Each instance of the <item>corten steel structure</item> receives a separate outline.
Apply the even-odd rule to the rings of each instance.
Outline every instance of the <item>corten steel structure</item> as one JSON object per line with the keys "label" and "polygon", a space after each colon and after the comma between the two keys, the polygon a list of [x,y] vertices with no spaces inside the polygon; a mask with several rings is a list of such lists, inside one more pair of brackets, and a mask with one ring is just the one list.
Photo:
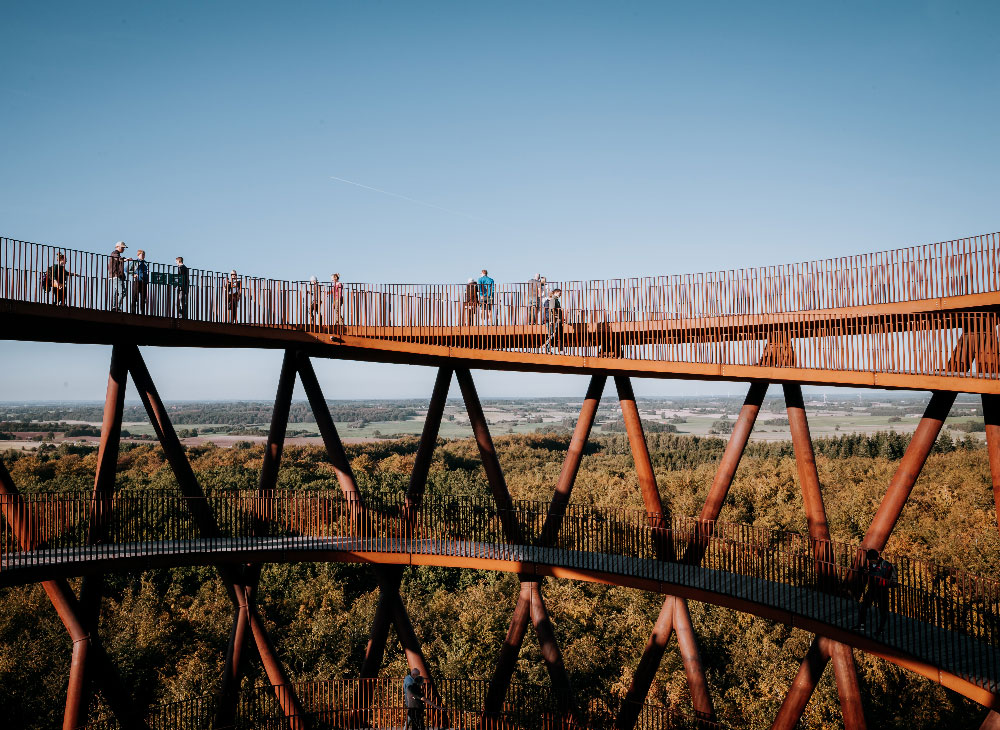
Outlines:
{"label": "corten steel structure", "polygon": [[[562,284],[562,309],[537,307],[530,285],[500,285],[486,298],[464,286],[346,285],[340,293],[320,285],[242,277],[239,287],[225,287],[223,275],[153,265],[149,296],[127,313],[109,310],[121,283],[107,257],[0,238],[0,321],[4,338],[113,345],[98,465],[92,496],[21,495],[0,464],[0,506],[5,517],[0,584],[41,581],[74,642],[63,727],[76,728],[86,721],[89,687],[98,686],[122,725],[143,726],[96,635],[104,572],[196,562],[215,564],[233,602],[233,622],[220,697],[212,704],[216,726],[232,725],[239,714],[239,682],[249,640],[255,643],[280,711],[290,727],[307,727],[311,719],[256,611],[256,584],[263,561],[348,560],[372,563],[381,589],[353,707],[370,707],[370,682],[380,668],[390,627],[394,625],[410,665],[429,678],[428,664],[398,591],[404,565],[443,565],[517,572],[522,586],[479,713],[484,722],[502,715],[527,623],[533,624],[551,680],[559,723],[586,722],[589,710],[576,702],[542,593],[546,575],[605,582],[664,593],[664,604],[615,719],[616,728],[634,728],[671,634],[677,634],[696,719],[709,724],[716,717],[686,602],[693,597],[799,626],[816,634],[772,727],[794,728],[827,662],[833,665],[846,728],[866,727],[852,649],[867,650],[940,683],[990,708],[983,728],[999,723],[998,584],[895,557],[902,579],[893,594],[888,630],[879,636],[852,630],[863,548],[884,548],[958,392],[982,394],[988,453],[1000,521],[1000,234],[821,262],[689,276]],[[259,486],[250,493],[203,494],[140,354],[139,345],[280,348],[285,351]],[[831,542],[800,385],[821,384],[932,390],[929,403],[860,547]],[[439,370],[409,485],[397,503],[368,504],[358,488],[313,369],[312,356],[435,365]],[[632,376],[750,381],[750,388],[700,515],[685,519],[664,513],[632,389]],[[529,505],[511,499],[469,367],[590,374],[590,384],[550,505]],[[784,389],[809,535],[778,534],[717,521],[770,383]],[[645,509],[638,513],[601,513],[573,506],[570,493],[609,376],[620,401]],[[492,494],[491,504],[424,501],[426,478],[452,376],[458,379]],[[124,493],[114,487],[126,379],[131,374],[179,485],[179,494]],[[340,494],[304,496],[275,490],[295,377],[303,383],[340,486]],[[166,525],[150,525],[136,515],[176,514]],[[85,576],[79,597],[65,583],[72,575]],[[433,682],[428,696],[448,704]]]}

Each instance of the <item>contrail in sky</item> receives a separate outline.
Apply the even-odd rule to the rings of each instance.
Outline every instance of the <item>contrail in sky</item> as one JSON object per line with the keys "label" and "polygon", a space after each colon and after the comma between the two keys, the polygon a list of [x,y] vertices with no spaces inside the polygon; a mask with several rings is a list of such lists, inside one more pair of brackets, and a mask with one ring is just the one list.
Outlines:
{"label": "contrail in sky", "polygon": [[401,199],[416,204],[463,217],[480,222],[487,223],[493,225],[490,221],[458,211],[447,208],[399,194],[335,176],[330,176],[331,179],[385,195]]}

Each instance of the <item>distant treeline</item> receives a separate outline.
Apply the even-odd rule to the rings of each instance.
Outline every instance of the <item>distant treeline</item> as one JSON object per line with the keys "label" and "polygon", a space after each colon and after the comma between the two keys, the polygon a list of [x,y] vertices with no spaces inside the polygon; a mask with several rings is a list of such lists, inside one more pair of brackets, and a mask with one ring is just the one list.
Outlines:
{"label": "distant treeline", "polygon": [[[235,402],[185,403],[167,404],[171,419],[176,424],[212,424],[246,426],[269,424],[274,403],[263,401],[240,401]],[[20,406],[13,410],[19,420],[0,422],[0,431],[53,431],[62,432],[75,425],[63,423],[58,419],[67,419],[100,423],[103,418],[103,405],[69,406]],[[420,414],[416,404],[394,402],[390,403],[327,401],[332,415],[336,422],[378,422],[407,420]],[[306,401],[292,402],[289,418],[290,422],[315,422],[314,414]],[[127,422],[147,421],[147,416],[144,407],[136,405],[126,405],[122,418]]]}

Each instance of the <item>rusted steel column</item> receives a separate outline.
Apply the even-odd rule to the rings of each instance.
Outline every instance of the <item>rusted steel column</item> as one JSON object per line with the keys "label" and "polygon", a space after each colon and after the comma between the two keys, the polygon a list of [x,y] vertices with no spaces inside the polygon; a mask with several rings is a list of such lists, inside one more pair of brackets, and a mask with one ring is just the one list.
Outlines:
{"label": "rusted steel column", "polygon": [[235,722],[241,673],[249,628],[249,615],[245,586],[237,586],[238,590],[234,602],[233,621],[225,658],[221,685],[219,693],[220,697],[219,706],[216,717],[216,726],[222,728],[232,726]]}
{"label": "rusted steel column", "polygon": [[673,630],[676,598],[669,595],[664,602],[649,639],[641,657],[615,722],[615,730],[633,730],[638,720],[640,712],[656,674]]}
{"label": "rusted steel column", "polygon": [[884,549],[894,527],[909,497],[915,483],[937,438],[957,395],[953,392],[934,392],[891,481],[862,543],[863,548]]}
{"label": "rusted steel column", "polygon": [[979,729],[980,730],[1000,730],[1000,714],[996,711],[989,711]]}
{"label": "rusted steel column", "polygon": [[286,350],[282,362],[268,437],[265,448],[258,488],[262,491],[275,489],[282,455],[292,397],[295,384],[297,368],[296,355],[292,350]]}
{"label": "rusted steel column", "polygon": [[249,590],[248,621],[250,630],[255,640],[264,670],[270,683],[274,687],[277,700],[292,730],[304,730],[307,726],[303,709],[299,701],[260,617],[253,604],[252,590]]}
{"label": "rusted steel column", "polygon": [[390,594],[398,595],[402,577],[402,569],[395,566],[386,566],[385,570],[386,580],[384,585],[381,581],[379,587],[379,595],[361,668],[360,676],[364,678],[377,677],[382,665],[389,631],[392,621],[393,602]]}
{"label": "rusted steel column", "polygon": [[[785,384],[783,387],[797,468],[810,537],[815,541],[829,543],[830,535],[815,460],[809,429],[802,396],[801,386],[797,384]],[[820,549],[817,545],[817,556],[820,556]]]}
{"label": "rusted steel column", "polygon": [[[181,492],[187,498],[186,503],[202,537],[211,538],[220,535],[218,524],[192,469],[137,346],[128,351],[128,365],[142,400],[176,478]],[[255,585],[255,579],[248,586],[238,575],[236,569],[231,566],[219,565],[217,569],[234,604],[235,622],[231,633],[231,646],[227,650],[227,663],[223,678],[223,692],[232,692],[232,686],[226,684],[228,677],[234,674],[238,679],[245,643],[237,645],[232,642],[242,637],[244,643],[250,624],[250,610],[246,608],[249,594]],[[262,660],[266,654],[276,663],[277,656],[262,623],[252,632]],[[276,691],[281,707],[301,716],[301,707],[291,686]],[[240,611],[248,613],[242,631],[238,625]],[[219,712],[226,712],[226,701]],[[250,568],[251,573],[260,569]],[[229,660],[236,662],[230,666]]]}
{"label": "rusted steel column", "polygon": [[513,505],[494,445],[470,371],[466,368],[458,368],[455,372],[463,395],[470,421],[480,453],[487,479],[493,494],[505,535],[510,542],[515,543],[520,542],[520,530],[513,509]]}
{"label": "rusted steel column", "polygon": [[87,723],[87,703],[86,678],[87,662],[90,646],[90,633],[84,626],[78,615],[78,607],[67,584],[54,581],[44,581],[42,585],[69,634],[73,643],[72,655],[64,714],[63,730],[72,730]]}
{"label": "rusted steel column", "polygon": [[[437,375],[408,487],[406,493],[406,519],[411,528],[423,497],[450,385],[453,372],[451,368],[440,368]],[[391,621],[392,602],[382,591],[398,593],[403,571],[403,566],[384,566],[385,580],[380,585],[380,592],[362,665],[361,677],[376,677],[382,664]]]}
{"label": "rusted steel column", "polygon": [[718,518],[747,444],[768,388],[768,383],[753,383],[750,387],[720,462],[699,518],[703,521],[714,521]]}
{"label": "rusted steel column", "polygon": [[579,469],[585,447],[594,423],[607,378],[603,375],[592,375],[578,419],[540,535],[540,545],[551,545],[556,541]]}
{"label": "rusted steel column", "polygon": [[795,729],[824,670],[831,657],[828,640],[822,637],[816,637],[812,643],[780,708],[771,730],[795,730]]}
{"label": "rusted steel column", "polygon": [[205,499],[205,495],[199,484],[184,450],[142,357],[138,347],[132,346],[129,352],[129,369],[138,392],[165,456],[172,469],[182,495],[187,498],[186,504],[197,526],[201,537],[210,538],[219,536],[219,529],[213,513]]}
{"label": "rusted steel column", "polygon": [[[112,351],[95,478],[88,530],[88,544],[106,542],[116,478],[124,400],[127,383],[129,353],[127,346],[113,345]],[[98,574],[82,578],[79,599],[79,615],[88,633],[97,636],[104,579],[102,575]],[[85,716],[89,702],[88,683],[84,682],[81,714]],[[81,660],[81,667],[86,660],[85,655]]]}
{"label": "rusted steel column", "polygon": [[675,560],[673,545],[668,533],[669,523],[665,515],[661,497],[659,493],[632,386],[629,377],[615,376],[615,382],[618,393],[624,421],[648,520],[654,534],[654,540],[657,557],[662,560]]}
{"label": "rusted steel column", "polygon": [[[357,521],[363,513],[363,500],[338,433],[309,358],[301,353],[298,359],[299,374],[315,417],[329,457],[336,473],[342,491],[350,507],[353,520]],[[390,603],[392,618],[410,666],[420,669],[428,684],[428,697],[437,698],[432,678],[421,648],[397,589],[395,593],[385,589],[391,585],[391,576],[382,567],[375,568],[380,584],[380,595],[385,595]]]}
{"label": "rusted steel column", "polygon": [[842,716],[844,722],[845,730],[866,730],[866,721],[861,700],[861,695],[857,675],[857,671],[851,647],[838,642],[830,641],[829,646],[837,684]]}
{"label": "rusted steel column", "polygon": [[[569,501],[582,458],[584,448],[593,424],[607,377],[595,374],[591,379],[578,420],[539,539],[540,544],[546,545],[555,541],[563,518],[565,506]],[[533,591],[532,584],[538,578],[528,575],[520,575],[521,587],[505,640],[501,647],[487,693],[484,708],[488,714],[500,712],[515,668],[528,623],[531,619],[532,597],[537,590],[540,599],[540,580]],[[539,601],[541,612],[545,612],[544,602]]]}
{"label": "rusted steel column", "polygon": [[352,514],[355,506],[361,508],[361,498],[352,469],[309,358],[301,353],[298,358],[298,368],[302,384],[314,414],[325,447],[336,474],[341,489],[345,497],[352,506]]}
{"label": "rusted steel column", "polygon": [[547,668],[559,708],[564,720],[572,720],[576,714],[571,684],[546,606],[542,597],[539,580],[533,580],[528,583],[530,599],[530,616],[538,638],[542,656]]}
{"label": "rusted steel column", "polygon": [[422,433],[406,493],[407,506],[419,508],[425,491],[426,482],[433,456],[453,373],[452,369],[443,367],[438,370]]}
{"label": "rusted steel column", "polygon": [[127,382],[129,354],[126,346],[116,345],[112,349],[110,368],[97,461],[97,468],[95,476],[92,516],[88,536],[88,543],[101,542],[105,536],[107,514],[111,507],[110,496],[114,491],[120,440],[123,406]]}
{"label": "rusted steel column", "polygon": [[990,466],[998,527],[1000,530],[1000,396],[994,395],[982,395],[983,410],[986,427],[986,437],[988,457]]}
{"label": "rusted steel column", "polygon": [[703,666],[686,601],[677,598],[674,602],[674,628],[677,638],[691,696],[695,716],[700,719],[714,720],[715,716],[714,709],[708,689]]}
{"label": "rusted steel column", "polygon": [[501,712],[503,705],[519,655],[531,613],[531,600],[532,594],[530,583],[531,575],[519,576],[521,580],[519,594],[506,636],[503,643],[491,677],[484,703],[484,711],[488,714],[495,714]]}

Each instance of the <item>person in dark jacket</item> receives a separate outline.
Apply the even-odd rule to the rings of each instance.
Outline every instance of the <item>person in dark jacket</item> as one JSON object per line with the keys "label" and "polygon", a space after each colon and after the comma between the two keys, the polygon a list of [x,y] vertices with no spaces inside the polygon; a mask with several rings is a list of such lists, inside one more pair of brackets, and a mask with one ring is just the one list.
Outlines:
{"label": "person in dark jacket", "polygon": [[417,669],[412,669],[409,685],[404,682],[404,694],[407,711],[407,725],[410,730],[425,730],[424,715],[425,698],[424,693],[424,680]]}
{"label": "person in dark jacket", "polygon": [[562,291],[560,288],[555,288],[548,300],[547,315],[548,337],[543,346],[544,352],[549,354],[551,347],[555,347],[562,354],[563,348],[562,340],[563,310],[561,301]]}
{"label": "person in dark jacket", "polygon": [[132,292],[131,313],[147,314],[149,274],[149,265],[145,260],[145,250],[139,249],[136,253],[136,257],[132,267]]}
{"label": "person in dark jacket", "polygon": [[45,282],[45,288],[52,293],[53,303],[57,305],[66,305],[67,301],[69,278],[73,276],[80,276],[69,271],[66,264],[66,257],[64,253],[59,253],[57,257],[57,263],[49,267],[46,273]]}
{"label": "person in dark jacket", "polygon": [[175,258],[177,271],[176,310],[176,316],[181,319],[186,319],[188,315],[189,275],[188,267],[184,263],[183,257],[179,256]]}
{"label": "person in dark jacket", "polygon": [[229,321],[233,323],[237,322],[239,303],[242,297],[242,283],[235,270],[231,270],[229,279],[226,280],[226,292],[227,309],[229,317]]}
{"label": "person in dark jacket", "polygon": [[859,607],[859,619],[854,628],[862,630],[866,629],[866,620],[869,608],[874,605],[878,605],[879,617],[879,625],[876,633],[881,633],[884,629],[888,618],[889,604],[889,589],[896,584],[896,574],[895,567],[880,555],[879,551],[874,549],[868,549],[862,572],[864,582],[862,595]]}

